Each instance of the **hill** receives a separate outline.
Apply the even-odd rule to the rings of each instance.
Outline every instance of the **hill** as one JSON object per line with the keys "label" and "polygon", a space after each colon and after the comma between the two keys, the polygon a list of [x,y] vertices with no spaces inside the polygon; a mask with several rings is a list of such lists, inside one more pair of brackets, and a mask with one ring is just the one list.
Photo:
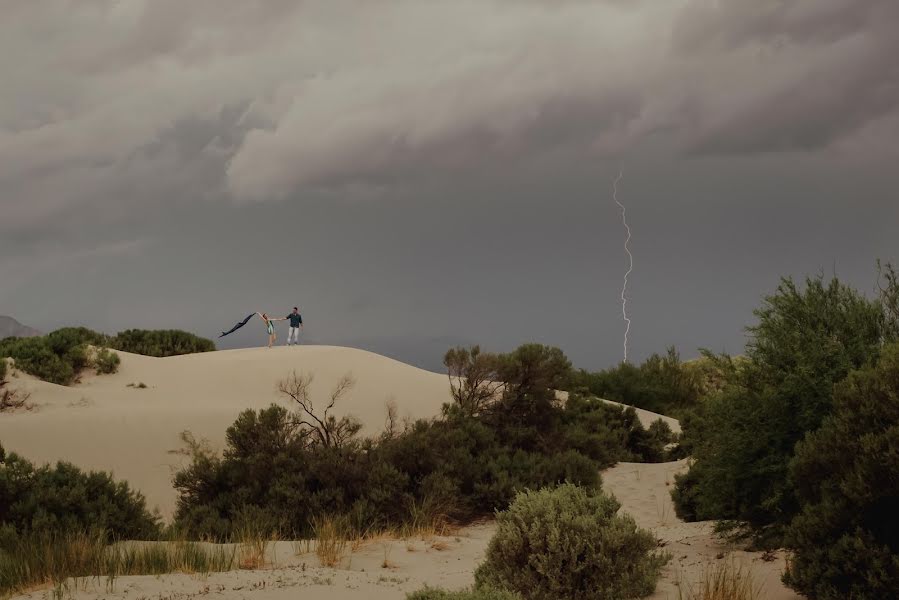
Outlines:
{"label": "hill", "polygon": [[11,337],[33,337],[42,335],[40,331],[22,324],[12,317],[0,315],[0,339]]}

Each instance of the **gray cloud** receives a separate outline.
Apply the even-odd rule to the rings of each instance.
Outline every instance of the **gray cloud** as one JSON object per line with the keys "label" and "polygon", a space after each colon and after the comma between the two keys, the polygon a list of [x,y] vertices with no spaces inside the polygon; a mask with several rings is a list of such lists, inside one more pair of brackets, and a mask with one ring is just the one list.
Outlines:
{"label": "gray cloud", "polygon": [[[618,223],[604,202],[610,177],[624,160],[639,244],[634,309],[644,312],[634,338],[648,348],[679,340],[689,344],[739,339],[736,313],[718,309],[721,275],[737,266],[747,285],[731,292],[752,299],[780,272],[821,268],[819,261],[846,260],[861,282],[875,254],[890,258],[886,224],[894,222],[899,98],[899,4],[892,0],[803,0],[764,2],[709,0],[566,2],[418,2],[151,0],[62,3],[37,0],[0,6],[0,265],[0,312],[57,313],[59,325],[83,314],[95,326],[117,328],[138,308],[146,324],[215,330],[234,308],[282,297],[309,305],[326,339],[405,348],[403,340],[479,339],[486,330],[497,347],[535,338],[574,346],[582,357],[602,361],[617,354]],[[692,319],[688,334],[658,317],[646,296],[674,301]],[[688,267],[722,252],[705,284]],[[570,290],[570,315],[558,315],[558,290]],[[857,242],[833,250],[820,232]],[[602,322],[585,328],[581,314],[603,315]],[[830,227],[828,218],[852,228],[853,237]],[[599,336],[614,338],[601,352],[591,348]],[[158,289],[182,291],[185,298],[159,297]],[[242,273],[239,290],[229,284],[232,270]],[[752,235],[732,229],[733,220],[747,226]],[[54,312],[63,297],[69,313]],[[658,332],[641,339],[641,326]]]}
{"label": "gray cloud", "polygon": [[[59,187],[75,180],[91,196],[141,150],[172,131],[217,118],[231,106],[245,109],[215,141],[191,152],[225,165],[228,189],[236,200],[283,198],[298,190],[387,182],[406,176],[526,158],[570,146],[597,156],[619,153],[663,131],[675,146],[703,154],[801,150],[824,147],[896,109],[899,85],[895,60],[899,7],[889,0],[804,0],[769,3],[690,1],[679,2],[565,3],[549,8],[539,3],[483,3],[217,2],[37,3],[11,8],[3,26],[3,69],[11,74],[12,94],[0,109],[0,181],[18,191],[7,202],[11,223],[33,215],[37,220],[78,198],[60,200]],[[200,165],[196,177],[208,184],[207,171]]]}

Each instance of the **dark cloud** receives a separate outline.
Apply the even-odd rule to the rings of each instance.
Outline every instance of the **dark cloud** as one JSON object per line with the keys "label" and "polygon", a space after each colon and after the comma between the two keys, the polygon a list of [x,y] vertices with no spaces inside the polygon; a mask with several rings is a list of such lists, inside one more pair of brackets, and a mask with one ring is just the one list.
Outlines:
{"label": "dark cloud", "polygon": [[77,321],[113,330],[131,326],[180,326],[212,336],[244,309],[300,305],[310,313],[310,334],[322,341],[354,343],[408,357],[419,346],[432,367],[446,340],[478,341],[499,350],[532,339],[565,346],[585,365],[602,365],[620,356],[619,289],[622,261],[620,223],[607,195],[611,179],[624,162],[624,193],[633,210],[637,264],[632,290],[637,355],[672,344],[736,347],[757,298],[782,272],[811,273],[836,261],[851,281],[868,286],[873,258],[895,252],[890,224],[899,221],[895,200],[899,85],[899,4],[891,0],[508,2],[459,1],[454,3],[315,1],[109,1],[68,3],[33,1],[0,7],[0,216],[0,310],[43,328]]}

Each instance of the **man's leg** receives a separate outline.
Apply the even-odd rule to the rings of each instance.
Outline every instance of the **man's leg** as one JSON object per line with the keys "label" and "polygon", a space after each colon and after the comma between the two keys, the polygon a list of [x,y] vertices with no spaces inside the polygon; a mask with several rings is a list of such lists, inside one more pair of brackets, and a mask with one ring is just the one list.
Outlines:
{"label": "man's leg", "polygon": [[288,328],[288,333],[286,345],[288,346],[291,345],[291,340],[293,336],[294,332],[294,328],[292,326]]}

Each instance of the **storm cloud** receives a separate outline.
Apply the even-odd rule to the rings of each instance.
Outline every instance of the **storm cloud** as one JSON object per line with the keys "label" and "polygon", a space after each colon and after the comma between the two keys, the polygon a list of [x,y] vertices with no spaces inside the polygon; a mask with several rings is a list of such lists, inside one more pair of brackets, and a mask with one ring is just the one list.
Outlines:
{"label": "storm cloud", "polygon": [[[117,302],[139,307],[145,326],[170,322],[174,300],[150,300],[152,279],[199,286],[183,305],[185,326],[213,327],[207,303],[225,291],[221,276],[241,248],[255,287],[280,277],[282,289],[245,295],[244,302],[293,292],[327,304],[326,287],[340,295],[323,340],[390,338],[397,348],[408,339],[477,339],[504,345],[529,337],[492,312],[520,302],[522,320],[544,313],[554,285],[571,290],[587,268],[595,271],[581,294],[603,294],[604,300],[535,332],[539,337],[613,360],[616,343],[595,351],[596,336],[618,337],[614,293],[621,259],[614,211],[592,211],[607,202],[609,178],[622,163],[629,165],[624,191],[635,205],[636,295],[642,274],[663,273],[653,240],[687,243],[664,228],[684,221],[682,232],[715,236],[733,219],[757,228],[741,247],[718,249],[721,269],[756,255],[754,296],[704,325],[693,311],[714,296],[721,276],[702,278],[702,298],[682,298],[688,336],[650,319],[644,354],[668,343],[736,346],[750,307],[785,268],[812,272],[834,262],[849,264],[849,277],[867,283],[874,257],[894,258],[885,228],[894,217],[899,103],[899,4],[892,0],[723,0],[364,2],[174,0],[59,2],[33,1],[0,6],[0,281],[0,310],[24,320],[83,318],[98,327],[125,328]],[[435,270],[487,295],[475,307],[441,286]],[[50,292],[53,277],[71,284],[72,303],[28,302]],[[272,263],[302,262],[302,283],[287,284]],[[88,284],[100,298],[140,273],[129,294],[119,289],[109,303],[89,302]],[[642,310],[655,314],[662,304],[663,275]],[[380,255],[377,278],[365,272],[359,253]],[[456,328],[460,302],[478,315]],[[834,218],[866,241],[829,229]],[[583,319],[591,320],[593,341],[578,338]],[[569,240],[574,235],[603,239],[592,246]],[[702,255],[696,247],[682,250],[685,262]],[[816,259],[801,248],[828,249]],[[840,238],[823,244],[822,229]],[[763,223],[773,206],[781,216]],[[787,229],[796,245],[783,245]]]}

